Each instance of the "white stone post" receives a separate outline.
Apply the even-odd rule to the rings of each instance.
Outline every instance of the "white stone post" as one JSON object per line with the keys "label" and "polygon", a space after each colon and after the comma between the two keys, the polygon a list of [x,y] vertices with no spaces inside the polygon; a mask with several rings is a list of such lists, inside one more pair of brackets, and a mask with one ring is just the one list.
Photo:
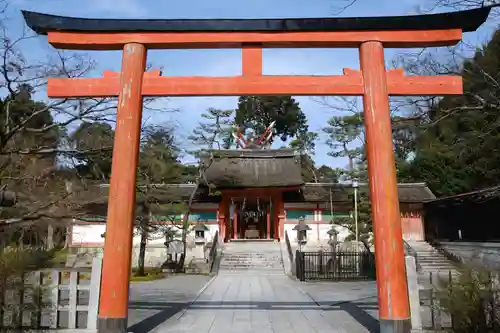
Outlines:
{"label": "white stone post", "polygon": [[412,330],[418,330],[422,329],[422,321],[421,319],[420,308],[419,289],[415,258],[412,256],[406,256],[405,258],[407,279],[408,285],[408,290],[410,309]]}
{"label": "white stone post", "polygon": [[92,263],[92,267],[90,284],[89,301],[87,323],[87,329],[92,330],[97,329],[97,325],[99,302],[100,293],[102,270],[102,259],[100,258],[94,257]]}

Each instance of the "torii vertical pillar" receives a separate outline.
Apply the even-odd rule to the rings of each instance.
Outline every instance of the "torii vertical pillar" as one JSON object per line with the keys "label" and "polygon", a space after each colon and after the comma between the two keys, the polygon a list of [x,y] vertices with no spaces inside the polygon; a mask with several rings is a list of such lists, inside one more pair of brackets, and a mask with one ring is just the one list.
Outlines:
{"label": "torii vertical pillar", "polygon": [[361,44],[360,49],[360,60],[364,89],[363,101],[369,175],[369,182],[373,224],[379,308],[380,333],[405,333],[411,330],[410,314],[404,257],[395,163],[393,148],[392,131],[383,44],[378,41],[368,41]]}
{"label": "torii vertical pillar", "polygon": [[124,45],[123,54],[117,117],[113,154],[106,229],[99,309],[98,328],[98,333],[121,333],[126,332],[127,326],[130,272],[131,268],[131,258],[136,199],[136,176],[138,160],[143,101],[142,92],[143,75],[145,71],[147,51],[144,45],[133,43]]}

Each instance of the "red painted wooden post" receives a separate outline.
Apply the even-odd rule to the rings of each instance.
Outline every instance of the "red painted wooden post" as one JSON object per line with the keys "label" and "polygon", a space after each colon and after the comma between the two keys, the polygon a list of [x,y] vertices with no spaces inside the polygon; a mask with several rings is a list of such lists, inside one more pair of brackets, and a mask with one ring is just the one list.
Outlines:
{"label": "red painted wooden post", "polygon": [[222,238],[224,242],[227,241],[227,237],[226,230],[227,232],[226,223],[228,216],[226,210],[228,202],[227,203],[226,196],[223,194],[219,203],[219,213],[220,233]]}
{"label": "red painted wooden post", "polygon": [[270,210],[270,206],[268,205],[266,212],[266,238],[269,239],[271,238],[271,225]]}
{"label": "red painted wooden post", "polygon": [[136,196],[136,173],[138,162],[143,101],[142,94],[142,82],[146,64],[147,50],[142,44],[131,43],[124,46],[122,63],[121,80],[114,145],[108,207],[100,299],[99,308],[98,332],[115,333],[126,333],[128,312],[129,282],[131,263],[133,228],[135,218]]}
{"label": "red painted wooden post", "polygon": [[234,207],[235,211],[234,210],[233,228],[233,237],[234,239],[238,239],[238,209],[239,211],[238,203],[235,203]]}
{"label": "red painted wooden post", "polygon": [[384,49],[381,42],[369,41],[361,44],[360,51],[361,70],[363,74],[365,92],[363,97],[370,191],[372,210],[377,276],[379,310],[381,333],[410,332],[411,328],[407,285],[404,256],[396,174],[387,86],[387,77],[385,68]]}
{"label": "red painted wooden post", "polygon": [[283,198],[283,194],[282,192],[278,192],[275,197],[276,201],[276,206],[277,224],[277,229],[279,240],[284,240],[284,233],[285,215],[285,211]]}
{"label": "red painted wooden post", "polygon": [[256,47],[244,47],[242,50],[242,75],[246,77],[258,77],[262,75],[262,65],[263,61],[262,54],[262,48]]}

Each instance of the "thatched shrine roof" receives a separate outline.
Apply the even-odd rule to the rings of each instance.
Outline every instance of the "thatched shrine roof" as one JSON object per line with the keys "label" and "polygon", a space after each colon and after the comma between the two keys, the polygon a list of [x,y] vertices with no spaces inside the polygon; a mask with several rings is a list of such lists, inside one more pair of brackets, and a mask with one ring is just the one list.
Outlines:
{"label": "thatched shrine roof", "polygon": [[427,187],[425,183],[399,183],[398,186],[398,193],[400,202],[407,203],[419,203],[428,201],[436,198],[432,191]]}
{"label": "thatched shrine roof", "polygon": [[[337,203],[351,203],[353,199],[348,196],[353,192],[350,184],[316,183],[306,183],[298,189],[283,192],[283,197],[285,202],[301,202],[330,203],[330,194],[332,202]],[[152,197],[162,203],[181,202],[187,203],[196,185],[192,184],[159,184],[152,187],[148,190],[148,196]],[[408,184],[398,184],[398,191],[400,203],[417,203],[432,202],[436,197],[424,183],[410,183]],[[85,204],[85,211],[89,212],[105,214],[109,187],[106,185],[101,185],[92,191],[94,199]],[[210,190],[205,187],[199,187],[194,196],[194,202],[203,203],[216,203],[220,201],[220,193],[216,190]],[[137,197],[138,204],[144,200],[144,194],[138,192]],[[360,187],[366,187],[368,184],[360,184]]]}
{"label": "thatched shrine roof", "polygon": [[[352,188],[350,184],[316,183],[306,183],[298,189],[291,190],[283,192],[284,201],[289,203],[300,202],[308,202],[328,205],[330,201],[330,191],[331,193],[331,201],[337,205],[352,205]],[[157,184],[148,190],[148,196],[153,197],[160,202],[167,204],[175,202],[180,202],[187,203],[195,188],[195,184]],[[398,190],[400,203],[415,204],[419,204],[431,201],[436,198],[428,187],[423,183],[411,183],[407,184],[398,184]],[[109,185],[101,185],[92,191],[93,195],[97,195],[93,201],[83,204],[80,214],[100,215],[105,217],[107,209],[107,202]],[[220,193],[216,190],[210,190],[205,187],[199,187],[196,192],[194,198],[194,203],[217,203],[221,201]],[[138,192],[137,197],[138,204],[144,200],[144,195]],[[360,184],[360,188],[368,186],[366,184]]]}
{"label": "thatched shrine roof", "polygon": [[[350,201],[348,195],[353,192],[350,184],[322,183],[307,183],[297,191],[284,192],[284,197],[285,201],[294,202],[306,201],[309,202],[329,202],[331,197],[333,202]],[[435,199],[434,195],[424,183],[400,183],[398,186],[398,194],[400,203],[420,203]],[[365,182],[358,185],[365,188],[369,186]]]}
{"label": "thatched shrine roof", "polygon": [[500,198],[500,185],[469,192],[437,198],[426,203],[426,207],[431,208],[453,208],[458,206],[462,206],[478,204],[483,204],[493,202],[497,203]]}
{"label": "thatched shrine roof", "polygon": [[289,191],[284,193],[284,198],[285,202],[299,202],[303,201],[308,202],[329,202],[331,197],[333,202],[342,202],[349,201],[349,197],[348,197],[350,186],[343,184],[315,183],[307,183],[298,190],[294,191]]}
{"label": "thatched shrine roof", "polygon": [[279,187],[300,186],[304,184],[301,173],[301,162],[300,155],[291,149],[265,149],[261,150],[247,149],[239,150],[225,150],[213,151],[210,153],[213,159],[209,166],[205,173],[206,179],[210,185],[220,189],[231,188],[252,188]]}

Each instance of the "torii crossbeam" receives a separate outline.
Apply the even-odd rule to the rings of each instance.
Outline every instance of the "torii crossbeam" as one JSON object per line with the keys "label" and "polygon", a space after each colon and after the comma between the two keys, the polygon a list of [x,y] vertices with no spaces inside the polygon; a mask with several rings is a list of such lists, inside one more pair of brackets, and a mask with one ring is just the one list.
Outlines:
{"label": "torii crossbeam", "polygon": [[[462,80],[458,77],[447,76],[431,77],[405,76],[402,70],[385,70],[384,48],[420,47],[453,45],[461,40],[463,32],[476,30],[488,17],[491,8],[485,7],[479,9],[441,14],[393,17],[234,20],[111,20],[68,18],[23,11],[28,26],[39,34],[48,34],[48,40],[56,48],[87,50],[123,50],[121,73],[105,73],[104,78],[51,78],[48,84],[48,97],[94,97],[119,96],[109,200],[99,311],[98,331],[104,333],[126,333],[127,323],[133,221],[135,214],[135,192],[143,97],[152,96],[330,95],[363,95],[369,171],[369,180],[373,217],[380,325],[382,333],[410,332],[410,317],[397,187],[388,99],[390,95],[445,95],[462,93]],[[345,70],[343,76],[262,76],[262,48],[359,48],[361,71]],[[147,49],[198,49],[203,48],[242,48],[242,75],[234,77],[162,77],[158,71],[145,73]]]}

